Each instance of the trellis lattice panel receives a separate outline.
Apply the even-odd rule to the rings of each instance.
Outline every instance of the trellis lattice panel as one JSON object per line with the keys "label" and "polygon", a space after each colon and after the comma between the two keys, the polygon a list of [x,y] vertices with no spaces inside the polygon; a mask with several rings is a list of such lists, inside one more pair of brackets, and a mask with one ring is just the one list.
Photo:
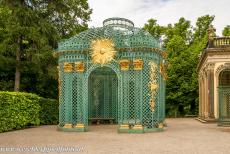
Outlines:
{"label": "trellis lattice panel", "polygon": [[219,89],[219,117],[218,121],[219,125],[230,125],[230,87],[228,86],[220,86]]}
{"label": "trellis lattice panel", "polygon": [[59,43],[54,55],[58,56],[59,70],[59,99],[60,103],[59,108],[59,129],[66,131],[86,131],[88,127],[92,124],[92,119],[100,121],[112,119],[115,124],[118,124],[118,131],[123,132],[145,132],[157,130],[164,121],[165,115],[165,80],[162,75],[161,65],[164,61],[166,53],[161,49],[159,41],[153,37],[147,32],[142,29],[134,27],[134,24],[129,20],[121,18],[113,18],[105,20],[103,27],[89,29]]}

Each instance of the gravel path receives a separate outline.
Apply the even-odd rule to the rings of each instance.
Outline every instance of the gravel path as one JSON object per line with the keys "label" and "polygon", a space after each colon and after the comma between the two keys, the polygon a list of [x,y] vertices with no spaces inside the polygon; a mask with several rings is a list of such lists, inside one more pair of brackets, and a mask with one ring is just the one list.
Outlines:
{"label": "gravel path", "polygon": [[[168,125],[164,132],[149,133],[141,134],[117,134],[117,125],[105,125],[91,126],[89,132],[82,133],[74,132],[61,132],[56,130],[57,126],[43,126],[21,130],[8,132],[4,133],[0,133],[0,153],[7,154],[37,154],[43,152],[2,152],[7,149],[4,147],[17,147],[21,147],[45,148],[71,147],[80,148],[81,152],[60,152],[65,154],[78,153],[103,154],[143,154],[183,154],[230,154],[230,128],[226,127],[219,127],[215,124],[204,124],[199,122],[194,119],[167,119],[166,121]],[[47,152],[50,154],[54,154],[59,152]]]}

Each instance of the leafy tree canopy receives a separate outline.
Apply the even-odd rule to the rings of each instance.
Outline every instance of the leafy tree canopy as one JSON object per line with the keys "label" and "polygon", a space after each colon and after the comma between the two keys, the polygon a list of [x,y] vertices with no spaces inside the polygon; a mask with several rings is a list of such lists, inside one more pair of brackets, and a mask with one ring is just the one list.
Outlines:
{"label": "leafy tree canopy", "polygon": [[[150,32],[154,37],[158,38],[164,35],[163,46],[168,53],[168,63],[169,61],[168,70],[168,77],[166,91],[166,111],[169,116],[182,116],[186,114],[197,114],[198,110],[198,93],[197,72],[196,68],[198,63],[198,55],[205,47],[208,41],[207,32],[208,27],[209,27],[214,19],[214,16],[207,15],[199,17],[197,20],[195,27],[192,26],[190,21],[189,21],[184,18],[180,18],[178,22],[174,24],[170,24],[166,27],[158,25],[156,20],[151,19],[152,22],[148,21],[147,25],[143,28]],[[160,27],[162,29],[161,33],[156,33],[156,27]],[[149,24],[153,22],[154,24]],[[154,28],[147,27],[149,26]],[[150,25],[155,25],[151,26]]]}
{"label": "leafy tree canopy", "polygon": [[230,36],[230,25],[227,25],[222,32],[222,35],[225,36]]}
{"label": "leafy tree canopy", "polygon": [[[54,98],[57,94],[57,87],[55,79],[57,75],[56,71],[56,60],[52,55],[52,50],[57,47],[57,41],[60,39],[67,38],[87,28],[87,22],[89,21],[92,10],[89,8],[87,0],[60,0],[56,1],[38,0],[0,0],[0,58],[1,64],[0,68],[1,74],[0,89],[4,89],[5,86],[12,87],[14,81],[14,90],[19,92],[19,88],[23,91],[35,92],[45,97],[51,94]],[[50,85],[49,87],[54,89],[45,89]],[[8,83],[4,83],[5,79]]]}

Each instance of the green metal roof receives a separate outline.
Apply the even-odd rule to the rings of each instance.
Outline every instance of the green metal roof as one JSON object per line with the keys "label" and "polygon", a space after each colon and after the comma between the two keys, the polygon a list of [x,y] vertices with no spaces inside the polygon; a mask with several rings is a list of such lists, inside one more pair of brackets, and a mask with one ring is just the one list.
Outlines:
{"label": "green metal roof", "polygon": [[127,49],[136,48],[153,48],[160,49],[160,42],[143,29],[134,27],[134,26],[133,22],[127,19],[121,18],[110,18],[103,21],[103,27],[93,28],[91,28],[76,35],[68,39],[62,41],[58,43],[58,48],[55,52],[72,51],[85,51],[90,50],[92,40],[103,38],[109,38],[113,40],[115,45],[116,50],[117,49],[122,48],[129,48]]}

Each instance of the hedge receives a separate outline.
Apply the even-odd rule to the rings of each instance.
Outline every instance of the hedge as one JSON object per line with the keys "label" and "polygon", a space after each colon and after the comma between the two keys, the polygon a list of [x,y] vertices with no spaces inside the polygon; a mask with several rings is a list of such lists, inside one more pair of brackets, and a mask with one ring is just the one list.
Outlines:
{"label": "hedge", "polygon": [[57,100],[53,99],[49,99],[40,97],[34,94],[29,93],[17,92],[2,92],[4,91],[0,92],[0,133],[3,132],[18,129],[24,128],[28,126],[41,124],[43,125],[54,124],[58,124],[58,113],[59,115],[58,108],[59,104]]}
{"label": "hedge", "polygon": [[27,93],[9,92],[0,92],[0,132],[10,131],[11,130],[24,128],[29,125],[39,125],[40,121],[39,118],[39,114],[40,108],[39,103],[40,97],[34,94]]}
{"label": "hedge", "polygon": [[59,102],[57,100],[53,99],[41,98],[39,102],[39,104],[41,108],[39,117],[40,119],[40,123],[43,125],[47,125],[58,124],[59,110],[58,111]]}

